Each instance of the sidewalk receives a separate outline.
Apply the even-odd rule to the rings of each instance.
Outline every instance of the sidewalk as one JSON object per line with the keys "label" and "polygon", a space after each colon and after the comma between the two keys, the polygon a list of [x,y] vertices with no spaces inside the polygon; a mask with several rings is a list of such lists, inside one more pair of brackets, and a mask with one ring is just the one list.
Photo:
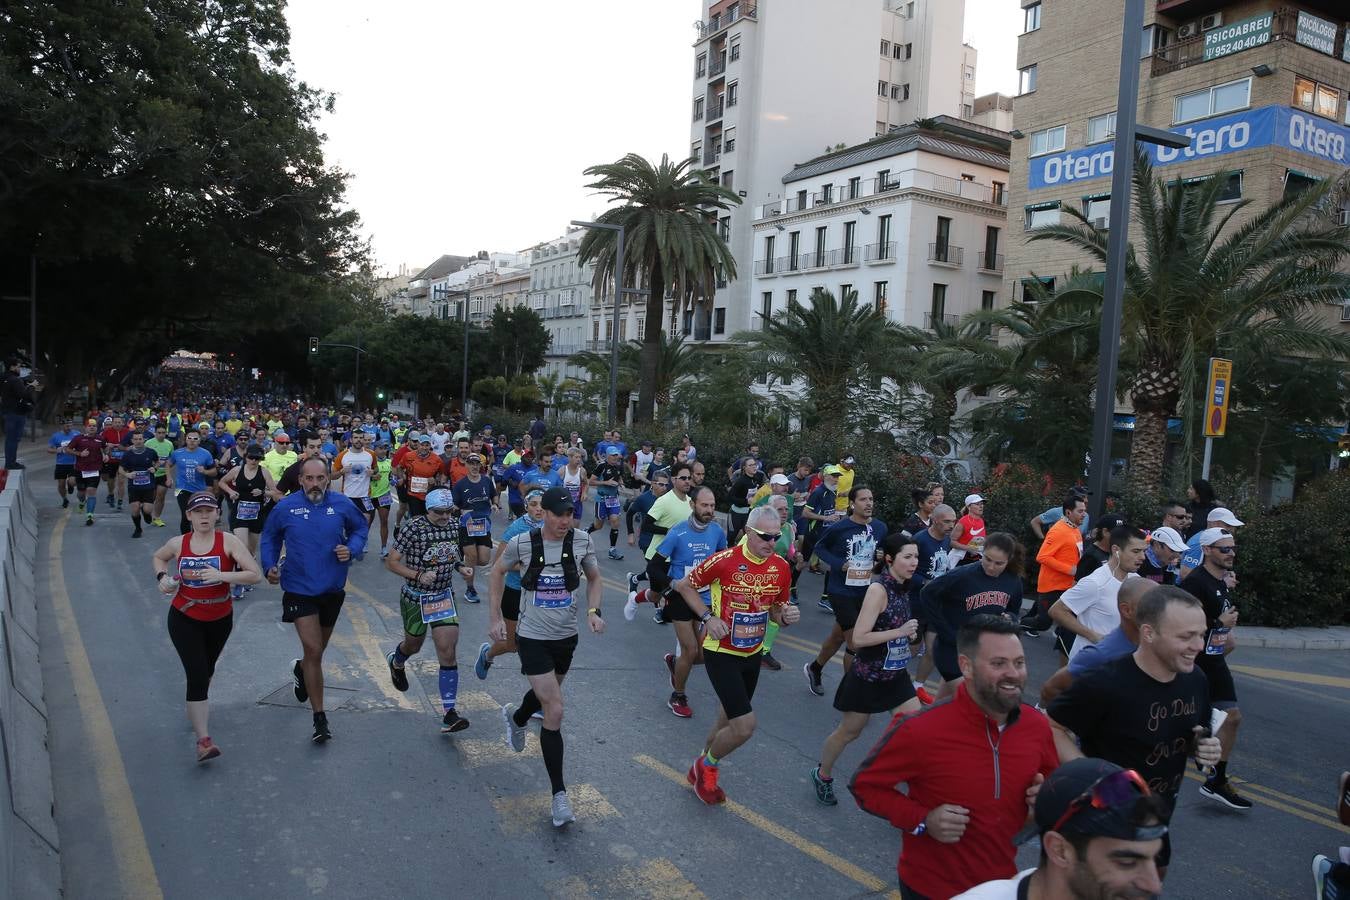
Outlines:
{"label": "sidewalk", "polygon": [[1321,628],[1306,627],[1286,629],[1239,625],[1236,631],[1239,646],[1276,649],[1319,650],[1325,651],[1350,650],[1350,626],[1340,626]]}

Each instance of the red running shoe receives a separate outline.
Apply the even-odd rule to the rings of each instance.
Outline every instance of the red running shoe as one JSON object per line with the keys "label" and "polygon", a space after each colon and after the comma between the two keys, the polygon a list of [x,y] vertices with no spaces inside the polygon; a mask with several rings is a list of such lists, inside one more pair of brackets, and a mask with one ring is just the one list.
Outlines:
{"label": "red running shoe", "polygon": [[674,715],[681,718],[691,718],[693,714],[688,702],[686,695],[677,692],[672,694],[668,702],[668,706]]}
{"label": "red running shoe", "polygon": [[674,671],[675,658],[673,653],[667,653],[663,655],[664,662],[669,672],[670,683],[673,691],[675,690]]}
{"label": "red running shoe", "polygon": [[219,747],[215,745],[208,735],[198,740],[196,746],[198,763],[204,763],[221,755],[221,751]]}
{"label": "red running shoe", "polygon": [[687,775],[687,779],[694,788],[697,795],[705,804],[714,805],[724,802],[726,798],[724,791],[718,786],[718,768],[707,766],[701,754],[691,767]]}
{"label": "red running shoe", "polygon": [[916,695],[917,697],[923,705],[932,705],[935,701],[933,697],[924,686],[918,686],[916,689]]}

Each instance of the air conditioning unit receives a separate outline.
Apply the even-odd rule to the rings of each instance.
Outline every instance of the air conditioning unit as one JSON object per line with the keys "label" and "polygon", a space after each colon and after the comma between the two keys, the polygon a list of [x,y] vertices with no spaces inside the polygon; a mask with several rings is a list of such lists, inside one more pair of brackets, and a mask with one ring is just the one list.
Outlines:
{"label": "air conditioning unit", "polygon": [[1178,27],[1176,36],[1180,39],[1185,39],[1197,36],[1200,32],[1200,26],[1198,22],[1185,23]]}
{"label": "air conditioning unit", "polygon": [[1350,209],[1340,209],[1337,214],[1337,221],[1339,226],[1350,226]]}
{"label": "air conditioning unit", "polygon": [[1108,221],[1107,217],[1096,217],[1091,220],[1092,226],[1098,229],[1105,230],[1108,228]]}
{"label": "air conditioning unit", "polygon": [[1221,12],[1215,12],[1201,17],[1199,27],[1202,32],[1214,29],[1223,25],[1223,16]]}

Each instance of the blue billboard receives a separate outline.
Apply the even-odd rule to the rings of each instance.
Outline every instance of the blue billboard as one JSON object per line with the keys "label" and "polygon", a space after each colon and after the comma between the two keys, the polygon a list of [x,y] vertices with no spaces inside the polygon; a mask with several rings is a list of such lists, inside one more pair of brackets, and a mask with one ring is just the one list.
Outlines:
{"label": "blue billboard", "polygon": [[[1175,133],[1191,137],[1191,146],[1180,150],[1149,144],[1141,144],[1156,168],[1198,159],[1224,156],[1235,152],[1270,146],[1284,147],[1343,167],[1350,166],[1350,129],[1332,121],[1283,106],[1268,106],[1230,115],[1212,118],[1170,129]],[[1114,141],[1109,141],[1074,150],[1035,158],[1029,164],[1028,189],[1032,191],[1111,177],[1114,160]]]}

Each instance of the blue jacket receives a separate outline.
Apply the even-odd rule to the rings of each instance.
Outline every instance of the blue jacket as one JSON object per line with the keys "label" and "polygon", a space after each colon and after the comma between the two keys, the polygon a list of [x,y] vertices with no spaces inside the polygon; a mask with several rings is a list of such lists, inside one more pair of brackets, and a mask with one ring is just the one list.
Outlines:
{"label": "blue jacket", "polygon": [[277,503],[268,516],[260,542],[260,562],[265,573],[277,564],[284,543],[287,557],[281,571],[281,587],[285,591],[306,596],[316,596],[341,590],[345,587],[349,563],[340,562],[333,551],[337,545],[346,544],[353,558],[364,551],[369,528],[364,517],[345,495],[329,490],[319,504],[311,503],[303,491],[292,493]]}

